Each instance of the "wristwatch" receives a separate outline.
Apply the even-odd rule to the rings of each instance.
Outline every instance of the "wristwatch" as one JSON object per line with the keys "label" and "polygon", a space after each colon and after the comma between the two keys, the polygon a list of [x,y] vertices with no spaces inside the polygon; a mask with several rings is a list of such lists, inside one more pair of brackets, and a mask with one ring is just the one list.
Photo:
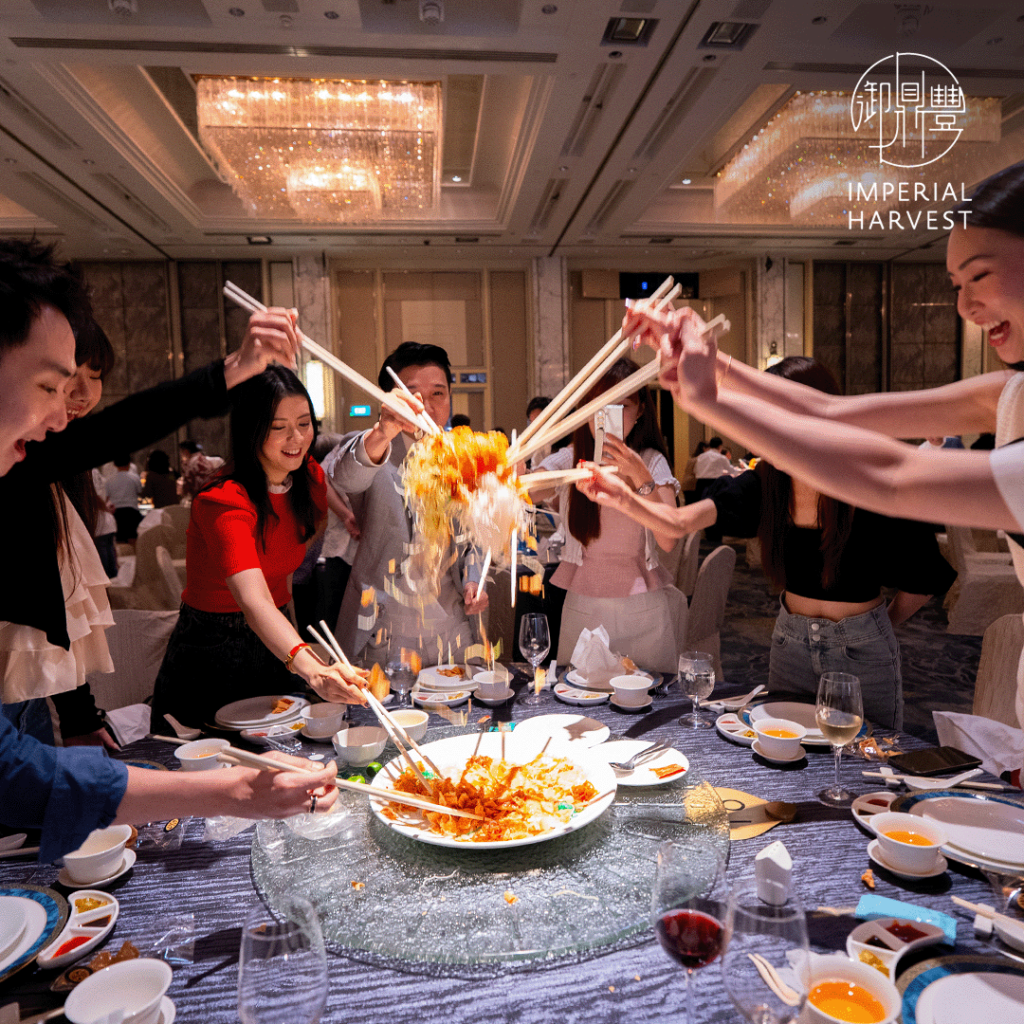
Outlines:
{"label": "wristwatch", "polygon": [[641,496],[648,496],[655,490],[656,486],[655,482],[652,479],[640,485],[636,490],[636,493]]}

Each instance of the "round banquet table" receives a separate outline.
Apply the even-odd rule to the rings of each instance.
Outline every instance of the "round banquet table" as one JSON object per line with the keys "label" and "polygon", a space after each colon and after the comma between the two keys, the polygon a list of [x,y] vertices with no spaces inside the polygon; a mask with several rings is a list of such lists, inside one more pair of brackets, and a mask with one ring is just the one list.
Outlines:
{"label": "round banquet table", "polygon": [[[528,949],[520,956],[474,959],[472,943],[459,942],[466,955],[438,955],[437,933],[373,923],[372,914],[345,916],[354,898],[372,894],[374,878],[406,890],[388,904],[389,914],[405,899],[404,915],[410,922],[447,899],[445,876],[473,853],[402,848],[414,842],[388,833],[363,811],[340,836],[314,841],[296,837],[280,823],[267,823],[221,842],[205,842],[203,820],[188,820],[178,850],[140,851],[136,866],[111,889],[121,903],[120,919],[102,949],[132,938],[145,952],[170,925],[191,921],[194,942],[185,963],[175,963],[171,989],[179,1022],[237,1022],[237,966],[241,919],[264,898],[272,902],[279,883],[304,885],[325,920],[330,990],[323,1021],[410,1024],[443,1019],[454,1022],[650,1022],[684,1018],[685,1010],[678,969],[659,948],[651,931],[630,919],[610,920],[584,941],[566,940],[556,951]],[[672,689],[657,695],[646,714],[621,713],[607,703],[580,709],[560,703],[548,690],[538,707],[521,707],[519,700],[495,710],[473,707],[472,723],[485,713],[517,722],[538,714],[581,713],[610,726],[612,737],[669,738],[692,764],[686,782],[653,789],[620,788],[614,808],[579,832],[578,844],[599,854],[588,877],[597,886],[614,873],[619,891],[646,894],[653,871],[651,842],[671,833],[687,789],[701,780],[798,805],[796,820],[757,837],[730,843],[729,879],[751,872],[754,855],[771,841],[783,840],[794,859],[794,889],[808,910],[812,947],[821,952],[842,948],[856,918],[815,913],[818,906],[853,907],[867,891],[861,881],[869,838],[844,810],[822,806],[813,795],[832,780],[833,758],[830,749],[810,749],[806,761],[787,767],[772,766],[713,730],[683,730],[675,721],[690,703]],[[905,882],[876,867],[876,894],[939,910],[958,919],[957,948],[928,949],[918,957],[989,952],[991,947],[973,935],[970,916],[952,906],[950,895],[992,904],[993,895],[984,875],[951,862],[948,873],[924,882]],[[545,844],[511,852],[508,863],[488,852],[493,883],[476,872],[472,887],[484,937],[499,914],[512,921],[544,890],[529,883],[531,850],[539,878],[554,860]],[[61,998],[48,990],[53,974],[30,966],[0,984],[0,1006],[18,1000],[23,1015],[59,1006]],[[695,973],[698,1022],[742,1021],[724,993],[717,962]],[[0,860],[0,888],[24,883],[56,887],[57,868],[25,860]],[[172,746],[144,739],[120,755],[175,766]],[[859,774],[867,763],[844,755],[843,781],[857,793],[879,788]],[[627,828],[648,838],[626,857],[615,857],[612,828]],[[452,729],[436,715],[431,715],[429,740]],[[526,898],[512,906],[500,897],[508,889]],[[744,692],[746,686],[722,686],[715,697]],[[900,744],[914,750],[923,744],[904,734]],[[372,721],[369,710],[355,709],[356,721]],[[305,743],[306,751],[333,752],[322,744]],[[395,935],[409,935],[405,949],[397,950]],[[379,845],[379,864],[371,859],[373,843]],[[908,955],[900,971],[916,963]]]}

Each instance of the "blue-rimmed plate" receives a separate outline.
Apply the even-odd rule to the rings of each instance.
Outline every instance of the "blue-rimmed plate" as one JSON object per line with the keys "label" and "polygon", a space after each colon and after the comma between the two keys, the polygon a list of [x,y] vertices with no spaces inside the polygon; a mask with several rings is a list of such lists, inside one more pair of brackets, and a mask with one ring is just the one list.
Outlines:
{"label": "blue-rimmed plate", "polygon": [[[829,746],[829,742],[824,736],[817,725],[815,704],[792,701],[765,701],[751,706],[743,712],[743,719],[749,725],[756,720],[767,718],[779,718],[797,722],[807,730],[807,735],[800,741],[803,746]],[[858,736],[865,734],[867,727],[865,723]]]}
{"label": "blue-rimmed plate", "polygon": [[984,956],[947,956],[923,961],[903,972],[896,984],[903,996],[902,1011],[902,1024],[991,1024],[1021,1020],[1024,1003],[1024,969],[999,958]]}
{"label": "blue-rimmed plate", "polygon": [[62,929],[68,917],[68,904],[59,894],[48,888],[26,885],[0,888],[0,916],[25,914],[25,926],[19,939],[0,961],[0,982],[28,964],[34,961],[37,955]]}
{"label": "blue-rimmed plate", "polygon": [[894,801],[890,810],[906,812],[928,818],[945,830],[949,840],[942,849],[946,856],[973,868],[1008,873],[1020,873],[1024,865],[1024,805],[1008,798],[975,792],[955,789],[908,794]]}

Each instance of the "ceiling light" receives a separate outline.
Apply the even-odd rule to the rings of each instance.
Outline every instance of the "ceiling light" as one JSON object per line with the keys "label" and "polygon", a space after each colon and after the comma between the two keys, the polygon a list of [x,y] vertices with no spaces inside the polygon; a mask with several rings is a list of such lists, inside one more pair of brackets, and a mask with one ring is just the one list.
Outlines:
{"label": "ceiling light", "polygon": [[620,42],[635,42],[642,36],[646,23],[646,19],[640,18],[614,18],[609,28],[609,41]]}
{"label": "ceiling light", "polygon": [[700,44],[701,48],[711,47],[741,50],[746,44],[759,27],[756,23],[730,22],[713,22],[702,39]]}
{"label": "ceiling light", "polygon": [[420,0],[419,5],[419,17],[421,21],[427,24],[434,25],[441,24],[444,20],[444,7],[443,0]]}
{"label": "ceiling light", "polygon": [[684,178],[681,183],[684,185],[688,185],[692,183],[692,179],[688,178]]}
{"label": "ceiling light", "polygon": [[229,9],[229,14],[234,17],[243,17],[245,13],[244,9],[237,7],[233,7]]}
{"label": "ceiling light", "polygon": [[108,9],[114,14],[118,16],[127,18],[132,17],[138,13],[137,0],[108,0]]}
{"label": "ceiling light", "polygon": [[338,20],[339,16],[338,12],[333,10],[328,10],[324,12],[325,19],[326,18],[329,20]]}
{"label": "ceiling light", "polygon": [[545,4],[541,9],[543,14],[547,15],[551,15],[557,12],[558,8],[555,4]]}
{"label": "ceiling light", "polygon": [[272,243],[272,238],[268,235],[251,235],[246,237],[249,245],[268,245]]}
{"label": "ceiling light", "polygon": [[459,183],[463,180],[462,179],[461,176],[457,175],[453,175],[451,178],[452,182]]}
{"label": "ceiling light", "polygon": [[441,101],[440,83],[329,80],[236,78],[204,76],[199,79],[197,104],[200,140],[218,160],[229,184],[254,216],[355,223],[414,217],[435,213],[439,202]]}

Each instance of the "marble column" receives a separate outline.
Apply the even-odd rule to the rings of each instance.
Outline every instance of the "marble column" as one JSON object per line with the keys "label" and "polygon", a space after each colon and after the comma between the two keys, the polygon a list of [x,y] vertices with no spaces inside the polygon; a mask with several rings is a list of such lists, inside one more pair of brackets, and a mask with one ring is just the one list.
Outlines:
{"label": "marble column", "polygon": [[330,283],[324,254],[314,255],[298,255],[294,257],[294,291],[295,305],[301,312],[301,327],[306,334],[330,350],[335,351],[330,332]]}
{"label": "marble column", "polygon": [[534,360],[531,369],[530,394],[555,395],[567,382],[570,376],[569,343],[569,291],[567,267],[564,259],[559,257],[542,257],[533,260],[531,273]]}
{"label": "marble column", "polygon": [[785,258],[775,258],[768,267],[769,258],[757,258],[756,263],[756,294],[757,310],[755,320],[754,350],[759,368],[763,368],[769,356],[772,342],[776,343],[778,356],[790,354],[786,350],[786,297]]}

